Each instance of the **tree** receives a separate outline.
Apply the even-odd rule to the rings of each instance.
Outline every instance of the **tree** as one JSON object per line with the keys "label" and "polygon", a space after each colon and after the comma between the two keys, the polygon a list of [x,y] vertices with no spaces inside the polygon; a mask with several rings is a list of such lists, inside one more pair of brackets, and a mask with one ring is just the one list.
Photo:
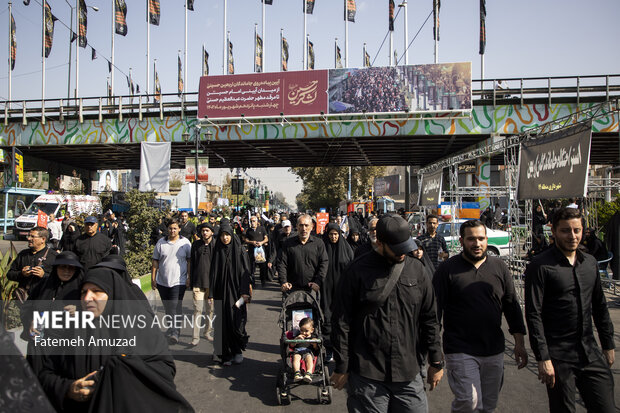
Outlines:
{"label": "tree", "polygon": [[[338,207],[340,202],[346,199],[348,188],[348,167],[312,167],[308,168],[291,168],[290,171],[303,181],[304,187],[301,193],[296,197],[296,202],[300,210],[310,209],[315,211],[321,208],[334,209]],[[366,167],[352,167],[351,190],[352,199],[357,199],[366,197],[369,189],[371,188],[376,177],[384,176],[386,167],[364,166]]]}
{"label": "tree", "polygon": [[150,236],[152,231],[159,223],[160,218],[164,216],[166,212],[151,206],[153,201],[156,197],[155,192],[140,192],[136,189],[126,193],[125,200],[129,205],[129,209],[126,214],[126,218],[129,229],[127,233],[128,248],[124,258],[127,264],[127,268],[131,277],[135,278],[150,273],[152,262],[153,245],[150,245]]}

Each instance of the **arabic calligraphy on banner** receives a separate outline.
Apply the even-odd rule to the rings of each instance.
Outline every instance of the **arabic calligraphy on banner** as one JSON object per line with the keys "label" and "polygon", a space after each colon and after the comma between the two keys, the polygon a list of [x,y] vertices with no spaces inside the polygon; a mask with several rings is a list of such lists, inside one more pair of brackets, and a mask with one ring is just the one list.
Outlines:
{"label": "arabic calligraphy on banner", "polygon": [[518,199],[542,199],[576,197],[582,197],[586,195],[588,166],[589,162],[592,131],[591,121],[587,123],[555,132],[542,139],[526,143],[521,146],[518,191]]}
{"label": "arabic calligraphy on banner", "polygon": [[420,188],[419,205],[423,206],[435,207],[439,206],[442,187],[443,173],[443,168],[433,173],[423,175],[422,184]]}
{"label": "arabic calligraphy on banner", "polygon": [[286,72],[220,76],[203,76],[200,81],[198,118],[229,118],[265,116],[278,116],[307,115],[316,114],[326,110],[327,102],[328,70],[309,71]]}

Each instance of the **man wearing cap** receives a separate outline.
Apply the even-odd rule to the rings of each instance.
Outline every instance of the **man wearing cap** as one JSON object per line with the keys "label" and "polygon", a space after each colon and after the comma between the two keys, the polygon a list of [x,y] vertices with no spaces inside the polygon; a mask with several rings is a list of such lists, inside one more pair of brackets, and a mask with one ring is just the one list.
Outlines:
{"label": "man wearing cap", "polygon": [[522,314],[509,269],[503,261],[497,257],[487,256],[487,237],[485,225],[477,219],[463,222],[460,228],[460,242],[464,251],[440,265],[434,274],[433,283],[436,295],[439,320],[443,319],[443,345],[449,384],[453,393],[452,412],[494,412],[503,380],[505,342],[502,330],[502,313],[515,340],[514,354],[519,370],[527,365],[527,354],[524,343],[525,327]]}
{"label": "man wearing cap", "polygon": [[[203,323],[198,321],[203,312],[205,298],[209,296],[209,285],[210,270],[214,247],[215,243],[213,226],[209,223],[202,223],[197,229],[201,239],[194,242],[191,247],[191,262],[189,275],[187,281],[187,287],[192,289],[193,295],[194,317],[193,335],[192,346],[198,345],[200,338],[200,327]],[[213,340],[210,329],[205,329],[205,336],[209,341]],[[209,313],[213,314],[212,301],[209,304]]]}
{"label": "man wearing cap", "polygon": [[318,292],[327,272],[328,266],[328,258],[324,243],[318,238],[310,234],[313,228],[312,218],[308,215],[302,215],[298,220],[298,235],[294,237],[290,237],[283,242],[278,261],[277,270],[283,293],[292,289],[305,289],[310,288],[316,292]]}
{"label": "man wearing cap", "polygon": [[112,246],[110,239],[98,231],[98,219],[94,216],[89,216],[84,221],[84,231],[76,240],[73,252],[77,254],[85,272],[94,265],[100,262],[107,255],[108,255]]}
{"label": "man wearing cap", "polygon": [[378,221],[376,228],[376,248],[353,261],[342,277],[332,317],[332,337],[336,367],[331,379],[336,389],[342,389],[348,382],[348,398],[347,405],[350,412],[389,411],[428,412],[428,406],[420,371],[417,355],[422,347],[427,351],[429,360],[428,381],[432,391],[443,376],[438,322],[436,317],[435,298],[430,280],[425,275],[421,262],[408,254],[417,247],[411,236],[407,222],[399,216],[385,216]]}

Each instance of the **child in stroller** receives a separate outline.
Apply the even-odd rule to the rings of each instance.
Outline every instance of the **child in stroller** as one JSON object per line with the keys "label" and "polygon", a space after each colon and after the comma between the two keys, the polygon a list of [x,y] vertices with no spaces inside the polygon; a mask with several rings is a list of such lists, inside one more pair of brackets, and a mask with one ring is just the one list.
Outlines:
{"label": "child in stroller", "polygon": [[[312,373],[314,370],[314,359],[318,352],[318,343],[297,343],[294,348],[292,363],[295,372],[294,375],[294,381],[298,382],[302,380],[308,383],[312,383]],[[314,331],[314,321],[309,317],[305,317],[299,321],[299,329],[300,333],[293,339],[298,340],[307,340],[318,339],[318,337]],[[303,359],[305,370],[305,374],[302,376],[301,369],[302,358]]]}
{"label": "child in stroller", "polygon": [[331,403],[332,388],[329,384],[329,373],[325,361],[325,350],[321,337],[323,315],[317,297],[311,292],[303,290],[294,290],[284,295],[279,321],[282,332],[280,343],[282,362],[276,385],[276,395],[279,404],[290,403],[291,399],[290,390],[302,384],[317,386],[317,398],[319,402]]}

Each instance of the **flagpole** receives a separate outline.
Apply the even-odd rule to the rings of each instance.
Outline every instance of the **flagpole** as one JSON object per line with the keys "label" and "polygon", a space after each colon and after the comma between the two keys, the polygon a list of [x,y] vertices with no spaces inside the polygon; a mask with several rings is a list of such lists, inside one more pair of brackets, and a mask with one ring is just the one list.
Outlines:
{"label": "flagpole", "polygon": [[434,55],[434,63],[436,64],[438,63],[439,43],[439,24],[438,26],[439,16],[438,1],[434,0],[434,6],[433,4],[434,10],[435,21],[434,24],[435,28]]}
{"label": "flagpole", "polygon": [[45,124],[45,58],[45,28],[46,24],[45,19],[45,10],[46,0],[43,0],[41,4],[42,4],[42,92],[41,96],[42,96],[41,102],[42,116],[42,123]]}
{"label": "flagpole", "polygon": [[308,61],[307,54],[307,15],[306,11],[307,5],[307,0],[303,0],[304,2],[303,11],[304,21],[303,28],[304,32],[303,41],[304,42],[303,47],[303,60],[302,58],[303,69],[301,70],[306,70],[308,69],[307,64],[307,59]]}
{"label": "flagpole", "polygon": [[[114,41],[115,31],[116,9],[116,5],[115,0],[111,0],[112,5],[111,9],[112,13],[112,20],[111,43],[111,62],[110,81],[111,93],[114,97],[114,59],[115,51],[114,47],[115,43]],[[148,90],[148,83],[147,88]]]}
{"label": "flagpole", "polygon": [[[157,59],[154,59],[154,63],[153,65],[154,69],[153,74],[154,72],[153,87],[154,94],[156,94],[156,81],[157,75],[156,67]],[[148,89],[148,84],[147,86],[147,91]]]}
{"label": "flagpole", "polygon": [[282,73],[283,69],[283,28],[281,28],[280,33],[280,70]]}
{"label": "flagpole", "polygon": [[229,46],[228,42],[227,31],[227,0],[224,0],[223,31],[223,39],[224,43],[223,54],[223,58],[222,73],[223,75],[227,74],[228,70],[228,63],[227,59]]}
{"label": "flagpole", "polygon": [[344,0],[344,10],[345,30],[345,67],[347,68],[349,67],[348,54],[348,21],[347,4],[347,0]]}
{"label": "flagpole", "polygon": [[266,60],[265,43],[266,45],[265,32],[265,0],[262,0],[262,33],[261,38],[262,42],[261,63],[261,72],[265,72]]}
{"label": "flagpole", "polygon": [[404,14],[404,47],[405,65],[408,65],[409,60],[408,59],[409,54],[408,51],[408,46],[409,42],[408,37],[408,8],[407,6],[408,4],[406,0],[404,0],[402,3]]}
{"label": "flagpole", "polygon": [[393,42],[393,31],[390,31],[389,40],[389,55],[390,53],[389,61],[389,65],[392,66],[394,65],[393,56],[394,49]]}
{"label": "flagpole", "polygon": [[149,93],[148,85],[150,84],[150,20],[149,16],[150,8],[150,0],[146,0],[146,11],[147,33],[147,52],[146,56],[147,58],[146,65],[147,69],[146,78],[146,92],[147,96]]}
{"label": "flagpole", "polygon": [[81,39],[80,32],[81,32],[80,27],[80,13],[79,0],[76,0],[76,21],[78,36],[76,43],[76,58],[75,62],[76,66],[75,92],[75,102],[76,106],[78,105],[79,91],[79,59],[80,37]]}
{"label": "flagpole", "polygon": [[362,67],[366,67],[366,43],[364,43],[363,46],[363,54]]}
{"label": "flagpole", "polygon": [[8,18],[9,22],[8,26],[9,28],[9,36],[8,38],[9,42],[8,53],[9,57],[8,62],[8,101],[11,102],[12,90],[12,67],[11,69],[12,63],[12,58],[11,54],[12,46],[11,42],[12,38],[12,3],[10,0],[8,3],[8,8],[9,14]]}

